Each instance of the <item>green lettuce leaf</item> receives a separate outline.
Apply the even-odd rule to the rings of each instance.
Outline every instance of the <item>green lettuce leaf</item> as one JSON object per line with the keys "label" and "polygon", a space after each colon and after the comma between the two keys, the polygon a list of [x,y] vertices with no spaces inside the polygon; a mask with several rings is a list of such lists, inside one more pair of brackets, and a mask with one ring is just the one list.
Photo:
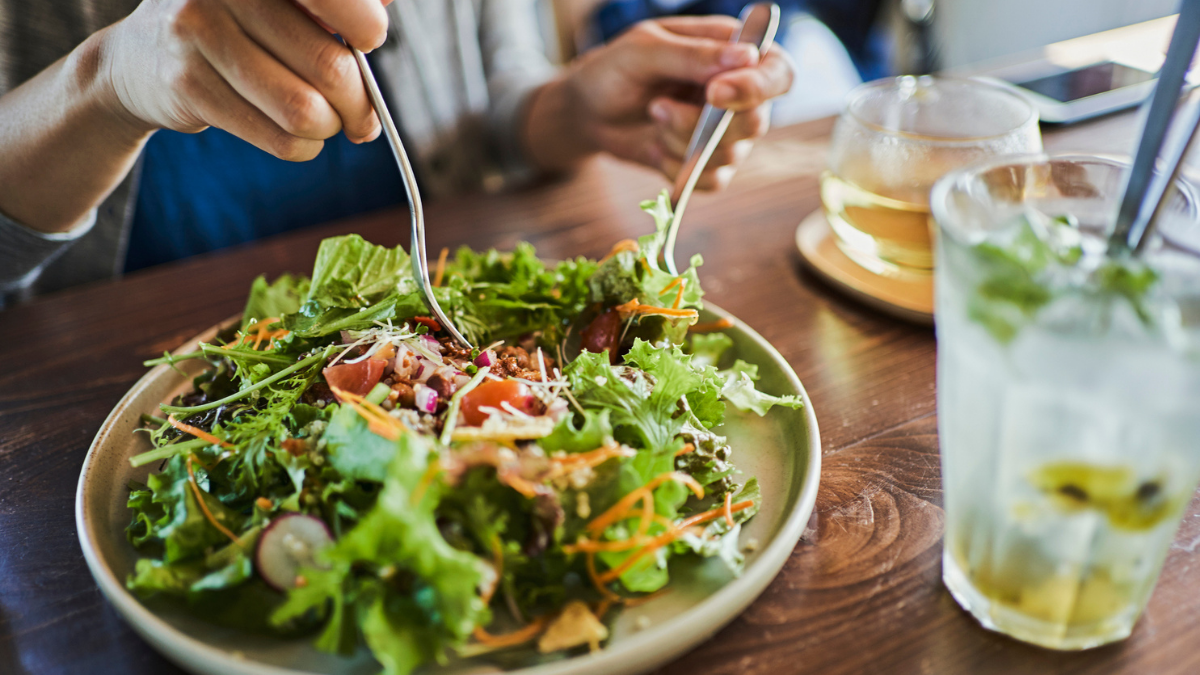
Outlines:
{"label": "green lettuce leaf", "polygon": [[[440,656],[446,649],[462,644],[475,627],[490,621],[489,613],[476,592],[484,577],[485,564],[473,554],[453,548],[440,532],[434,513],[440,487],[436,484],[418,488],[433,456],[430,439],[406,433],[397,441],[376,503],[353,528],[319,556],[331,569],[302,571],[310,585],[290,591],[288,602],[275,613],[272,621],[282,626],[313,611],[328,618],[319,646],[331,650],[341,646],[350,602],[354,603],[363,636],[389,675],[405,675],[418,665]],[[355,570],[375,572],[362,576]],[[353,587],[353,601],[346,588]],[[402,580],[396,585],[386,580]]]}
{"label": "green lettuce leaf", "polygon": [[[609,308],[636,299],[642,304],[660,307],[674,307],[678,296],[680,308],[702,308],[702,292],[696,270],[703,260],[699,255],[693,257],[690,266],[682,272],[682,295],[679,291],[680,282],[663,267],[659,257],[665,244],[666,234],[671,218],[671,211],[668,193],[664,190],[655,200],[643,202],[640,207],[655,219],[655,233],[638,238],[638,251],[623,250],[608,258],[589,280],[591,301]],[[679,345],[686,337],[688,327],[695,323],[695,318],[679,318],[647,315],[634,318],[627,332],[628,336],[654,342],[666,340]]]}
{"label": "green lettuce leaf", "polygon": [[725,333],[717,332],[711,333],[698,333],[691,336],[687,351],[693,355],[693,362],[711,366],[718,367],[723,356],[733,345],[733,339]]}
{"label": "green lettuce leaf", "polygon": [[261,275],[254,280],[247,303],[243,311],[241,328],[244,331],[251,321],[270,317],[279,318],[298,310],[309,291],[309,279],[302,277],[284,274],[268,285],[265,276]]}
{"label": "green lettuce leaf", "polygon": [[365,421],[351,406],[341,406],[332,416],[324,435],[329,464],[344,477],[356,480],[368,480],[382,483],[386,479],[389,465],[396,453],[396,444],[370,431]]}
{"label": "green lettuce leaf", "polygon": [[343,330],[360,330],[373,327],[376,322],[407,319],[416,316],[427,315],[428,311],[419,293],[395,291],[371,305],[360,308],[322,305],[318,300],[311,300],[303,304],[298,311],[283,317],[283,326],[299,338],[318,338],[338,333]]}
{"label": "green lettuce leaf", "polygon": [[589,302],[589,281],[597,267],[596,263],[584,258],[563,261],[550,268],[538,258],[532,245],[522,242],[510,253],[504,254],[493,250],[477,253],[465,247],[460,248],[453,261],[446,267],[445,284],[446,301],[453,309],[456,323],[463,322],[483,341],[514,338],[536,331],[543,332],[541,343],[546,346],[558,344],[563,338],[566,327],[582,312]]}
{"label": "green lettuce leaf", "polygon": [[587,409],[582,413],[583,421],[578,427],[574,415],[567,415],[560,421],[551,434],[541,439],[539,444],[545,452],[563,451],[572,453],[592,451],[604,445],[608,440],[613,438],[613,432],[609,410],[592,411]]}
{"label": "green lettuce leaf", "polygon": [[774,396],[758,391],[751,376],[751,372],[757,374],[757,367],[753,367],[753,372],[746,368],[747,364],[740,362],[743,367],[727,371],[726,381],[721,390],[722,398],[736,408],[742,411],[752,411],[761,416],[765,415],[774,405],[796,409],[803,407],[803,401],[796,395]]}
{"label": "green lettuce leaf", "polygon": [[732,497],[733,504],[749,499],[755,503],[749,508],[734,513],[732,528],[722,517],[712,521],[705,527],[704,537],[686,536],[675,542],[672,547],[676,553],[694,553],[703,557],[716,557],[723,561],[735,576],[740,576],[744,568],[745,557],[738,538],[742,524],[759,512],[761,501],[761,492],[756,479],[752,478]]}
{"label": "green lettuce leaf", "polygon": [[[228,543],[228,538],[210,523],[201,509],[187,477],[186,460],[183,456],[175,456],[169,460],[161,473],[149,475],[147,485],[153,496],[147,503],[143,494],[136,497],[134,526],[152,528],[147,532],[138,529],[133,537],[143,544],[152,542],[163,544],[165,562],[170,563],[201,556],[207,548]],[[196,466],[194,470],[206,505],[216,520],[235,533],[242,530],[244,516],[229,508],[216,497],[204,490],[207,484],[207,474],[202,467]]]}
{"label": "green lettuce leaf", "polygon": [[356,234],[326,239],[322,242],[315,261],[311,283],[305,301],[318,303],[325,307],[359,308],[376,302],[395,290],[408,294],[416,290],[410,267],[410,257],[401,247],[389,248],[369,243]]}

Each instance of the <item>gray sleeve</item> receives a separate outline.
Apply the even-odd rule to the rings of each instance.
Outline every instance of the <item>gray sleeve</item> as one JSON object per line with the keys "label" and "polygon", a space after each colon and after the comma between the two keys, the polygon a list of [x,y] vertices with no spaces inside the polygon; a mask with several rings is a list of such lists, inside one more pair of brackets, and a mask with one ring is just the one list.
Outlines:
{"label": "gray sleeve", "polygon": [[526,105],[532,92],[553,77],[557,69],[547,59],[538,23],[536,0],[481,0],[480,41],[489,95],[488,125],[492,138],[496,139],[502,167],[506,174],[519,180],[530,176],[534,171],[525,157],[520,144],[520,127]]}
{"label": "gray sleeve", "polygon": [[30,228],[0,213],[0,308],[4,305],[4,296],[19,297],[36,282],[42,270],[92,229],[96,222],[97,210],[93,209],[82,223],[67,232],[48,234]]}

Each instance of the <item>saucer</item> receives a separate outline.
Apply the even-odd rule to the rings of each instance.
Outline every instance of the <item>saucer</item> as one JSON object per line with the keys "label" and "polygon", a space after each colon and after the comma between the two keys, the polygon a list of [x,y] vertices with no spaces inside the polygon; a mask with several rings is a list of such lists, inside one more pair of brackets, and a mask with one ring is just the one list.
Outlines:
{"label": "saucer", "polygon": [[886,271],[879,273],[868,270],[851,259],[838,245],[822,208],[806,216],[796,231],[796,243],[805,266],[818,276],[855,299],[882,312],[907,321],[928,326],[933,325],[934,312],[933,293],[933,275]]}

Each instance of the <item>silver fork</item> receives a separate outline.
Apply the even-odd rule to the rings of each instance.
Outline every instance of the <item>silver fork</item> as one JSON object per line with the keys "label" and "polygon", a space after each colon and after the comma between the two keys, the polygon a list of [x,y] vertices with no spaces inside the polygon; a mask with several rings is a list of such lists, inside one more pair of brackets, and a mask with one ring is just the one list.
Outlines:
{"label": "silver fork", "polygon": [[441,308],[433,294],[429,273],[424,224],[423,207],[416,178],[396,127],[366,57],[361,51],[351,47],[353,53],[360,70],[372,104],[383,127],[384,134],[395,158],[405,183],[411,221],[411,233],[410,254],[415,279],[424,302],[442,327],[446,329],[460,345],[468,349],[473,349],[472,345],[458,330]]}
{"label": "silver fork", "polygon": [[[673,275],[679,274],[674,258],[674,249],[682,216],[692,193],[713,152],[723,137],[735,113],[706,104],[703,108],[696,127],[684,156],[684,161],[672,190],[671,199],[673,218],[668,228],[663,250],[664,261],[668,271]],[[761,2],[745,7],[740,16],[741,25],[730,41],[757,45],[761,56],[772,43],[777,30],[780,16],[780,7],[772,2]]]}

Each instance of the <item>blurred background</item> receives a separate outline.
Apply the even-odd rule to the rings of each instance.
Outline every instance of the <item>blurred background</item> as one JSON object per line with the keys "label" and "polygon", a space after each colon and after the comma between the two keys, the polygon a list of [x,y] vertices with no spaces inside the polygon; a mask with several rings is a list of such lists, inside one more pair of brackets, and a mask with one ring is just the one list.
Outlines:
{"label": "blurred background", "polygon": [[[777,101],[772,115],[777,126],[837,114],[846,93],[858,83],[890,75],[947,71],[959,73],[989,72],[1013,63],[1047,58],[1047,45],[1169,16],[1177,10],[1177,0],[896,0],[777,0],[785,12],[778,41],[797,63],[797,84],[789,95]],[[639,20],[673,14],[737,14],[747,2],[740,0],[539,0],[546,42],[551,57],[561,63],[606,41]],[[1152,22],[1145,31],[1160,40],[1170,32],[1170,23]],[[1069,44],[1077,50],[1097,51],[1094,41]],[[1141,48],[1126,32],[1121,35],[1127,49]]]}

